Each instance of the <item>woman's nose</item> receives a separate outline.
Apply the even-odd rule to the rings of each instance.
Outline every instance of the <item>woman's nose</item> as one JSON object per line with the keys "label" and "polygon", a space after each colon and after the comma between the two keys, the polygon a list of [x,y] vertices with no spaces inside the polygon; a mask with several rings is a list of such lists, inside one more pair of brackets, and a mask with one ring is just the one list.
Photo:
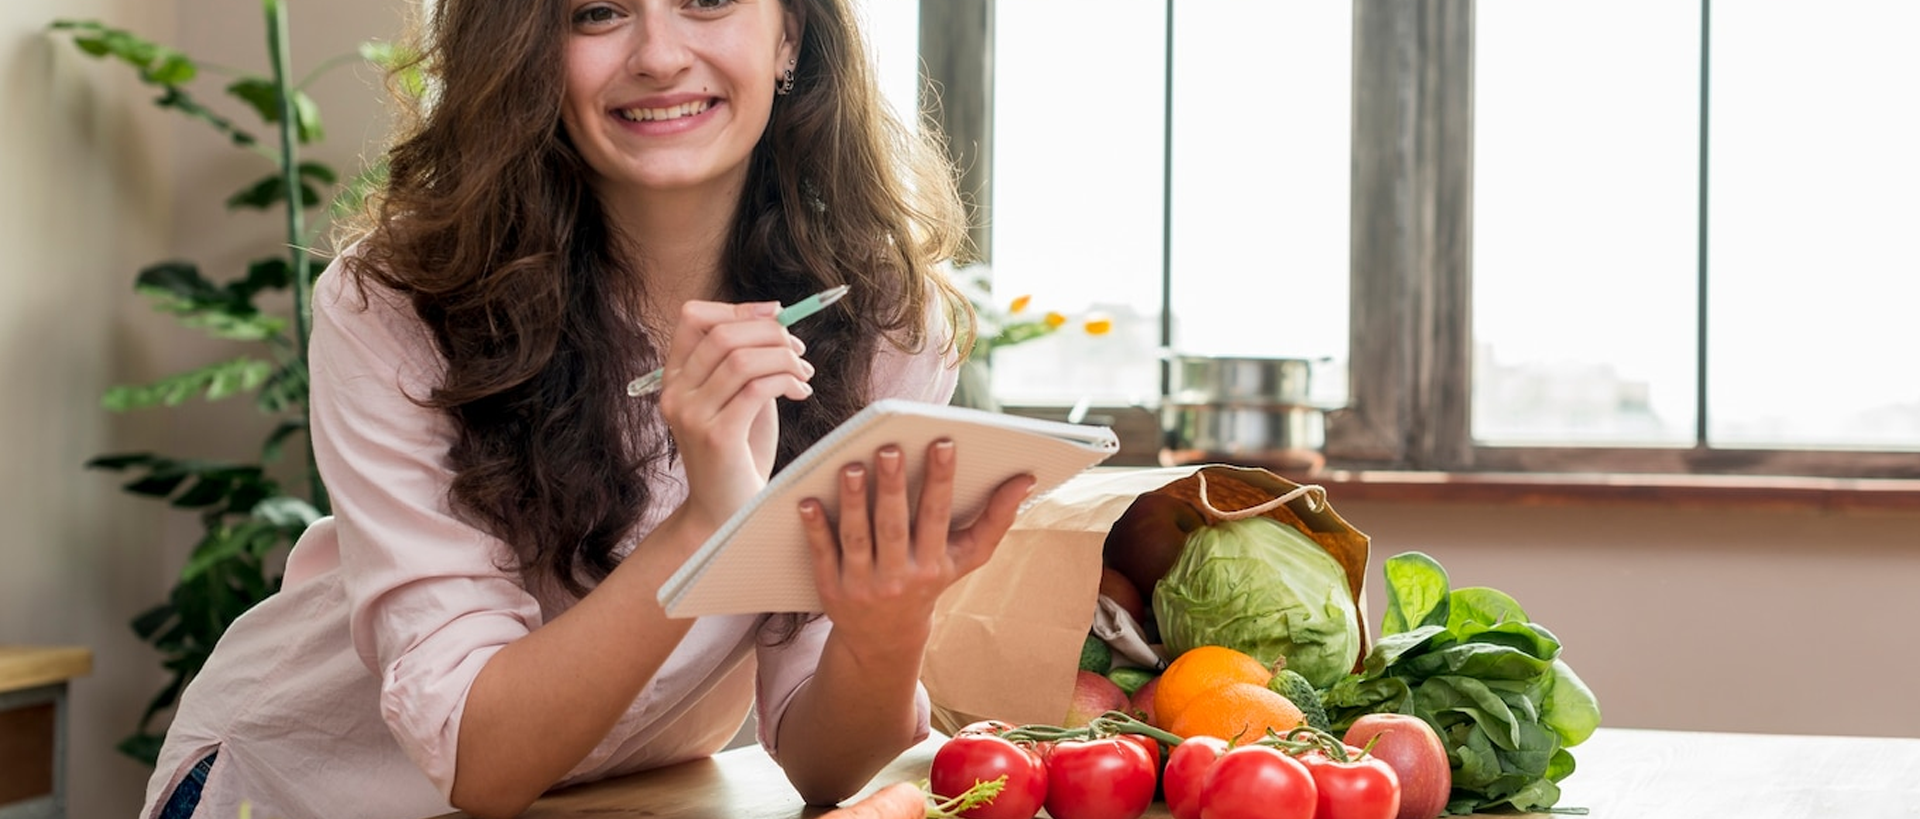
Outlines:
{"label": "woman's nose", "polygon": [[672,11],[663,4],[646,4],[634,29],[634,40],[628,62],[629,70],[635,74],[661,79],[670,79],[686,69],[693,61],[686,37],[688,32],[684,31]]}

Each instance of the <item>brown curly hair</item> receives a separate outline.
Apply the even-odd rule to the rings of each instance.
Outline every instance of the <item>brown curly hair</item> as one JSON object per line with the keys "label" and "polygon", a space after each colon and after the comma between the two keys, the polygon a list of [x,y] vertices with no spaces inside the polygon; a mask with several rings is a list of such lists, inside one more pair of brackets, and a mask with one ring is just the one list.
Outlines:
{"label": "brown curly hair", "polygon": [[[550,578],[579,595],[618,565],[618,546],[652,501],[645,476],[663,470],[675,451],[658,429],[657,402],[628,398],[623,385],[663,358],[635,315],[646,300],[646,276],[616,250],[616,237],[588,183],[592,174],[561,126],[567,3],[442,0],[434,5],[417,50],[433,91],[415,105],[387,156],[389,180],[363,213],[347,271],[405,294],[447,362],[445,379],[422,403],[446,411],[453,421],[451,500],[455,509],[512,546],[526,575]],[[722,252],[723,299],[793,301],[832,285],[853,284],[848,298],[793,330],[807,345],[815,394],[807,401],[782,403],[778,469],[867,402],[869,366],[883,338],[909,352],[926,345],[927,310],[943,310],[963,336],[971,333],[972,312],[935,265],[963,250],[965,219],[945,154],[930,128],[915,135],[883,106],[860,31],[840,0],[785,0],[804,26],[793,90],[776,99],[768,129],[751,155],[744,197]]]}

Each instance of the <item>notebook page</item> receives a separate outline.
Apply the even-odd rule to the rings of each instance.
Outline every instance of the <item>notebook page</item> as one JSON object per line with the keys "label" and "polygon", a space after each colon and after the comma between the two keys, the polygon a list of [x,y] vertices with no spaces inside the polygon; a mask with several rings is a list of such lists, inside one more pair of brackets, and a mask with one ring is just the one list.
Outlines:
{"label": "notebook page", "polygon": [[810,612],[820,610],[808,548],[797,510],[801,499],[817,498],[837,517],[839,467],[854,461],[871,462],[874,451],[891,442],[903,451],[910,503],[917,498],[927,447],[941,437],[952,438],[957,449],[952,526],[962,528],[980,514],[995,487],[1022,472],[1033,472],[1038,481],[1028,503],[1118,451],[1118,441],[1108,428],[1033,419],[964,408],[891,399],[875,402],[802,454],[691,557],[664,585],[659,597],[671,616],[788,611]]}

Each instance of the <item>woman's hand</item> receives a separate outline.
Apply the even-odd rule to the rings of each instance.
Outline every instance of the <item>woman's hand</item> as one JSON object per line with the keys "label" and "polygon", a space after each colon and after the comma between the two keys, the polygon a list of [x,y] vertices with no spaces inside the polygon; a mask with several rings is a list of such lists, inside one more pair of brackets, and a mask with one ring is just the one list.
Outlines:
{"label": "woman's hand", "polygon": [[1011,525],[1020,504],[1034,486],[1032,475],[1020,475],[999,486],[978,518],[965,529],[950,532],[954,481],[958,456],[952,441],[940,440],[929,446],[915,515],[910,513],[903,453],[896,447],[882,447],[871,466],[855,463],[841,469],[838,520],[830,524],[825,508],[816,498],[803,502],[799,511],[813,553],[817,585],[826,615],[833,621],[835,635],[864,650],[885,653],[894,648],[916,659],[924,643],[935,601],[947,587],[988,560]]}
{"label": "woman's hand", "polygon": [[778,439],[777,396],[800,401],[810,396],[813,366],[803,359],[804,344],[773,319],[780,306],[772,302],[733,304],[691,300],[682,307],[664,365],[660,410],[680,451],[689,484],[688,506],[715,528],[764,486],[774,463]]}

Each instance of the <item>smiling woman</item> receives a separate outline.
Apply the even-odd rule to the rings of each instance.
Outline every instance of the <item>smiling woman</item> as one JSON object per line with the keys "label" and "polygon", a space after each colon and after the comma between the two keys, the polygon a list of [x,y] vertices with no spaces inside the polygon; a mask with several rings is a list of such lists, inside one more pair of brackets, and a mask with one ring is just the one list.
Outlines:
{"label": "smiling woman", "polygon": [[[657,604],[661,583],[792,458],[868,403],[883,397],[945,403],[971,314],[941,269],[961,248],[964,227],[950,169],[933,139],[916,137],[883,106],[861,32],[839,0],[551,0],[541,3],[440,0],[419,51],[439,90],[387,151],[389,178],[315,289],[312,353],[312,438],[336,513],[308,528],[289,558],[284,588],[230,628],[185,693],[148,791],[148,814],[234,816],[242,803],[275,817],[427,815],[458,807],[476,816],[514,816],[549,788],[705,756],[723,748],[752,710],[759,739],[803,799],[819,804],[843,799],[928,731],[928,704],[916,679],[935,598],[992,555],[1029,481],[1010,479],[971,526],[953,530],[944,516],[960,452],[936,447],[923,472],[910,476],[896,447],[861,454],[841,472],[840,505],[769,511],[807,522],[816,552],[838,558],[815,577],[822,610],[673,620]],[[841,286],[848,295],[789,330],[778,307]],[[660,369],[658,393],[628,396],[633,375]]]}

